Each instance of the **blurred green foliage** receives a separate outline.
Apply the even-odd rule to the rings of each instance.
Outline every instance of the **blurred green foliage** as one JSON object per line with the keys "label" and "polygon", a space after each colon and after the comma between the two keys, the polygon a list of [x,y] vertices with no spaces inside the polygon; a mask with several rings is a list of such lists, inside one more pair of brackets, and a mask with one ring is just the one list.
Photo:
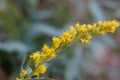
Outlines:
{"label": "blurred green foliage", "polygon": [[[63,0],[30,0],[0,0],[0,7],[1,5],[0,12],[0,49],[9,53],[6,55],[12,55],[11,52],[16,52],[16,58],[17,56],[16,62],[14,59],[12,63],[16,63],[17,60],[18,62],[19,63],[13,66],[20,67],[19,64],[23,61],[21,61],[23,57],[27,54],[31,53],[32,51],[41,50],[41,46],[45,43],[51,44],[51,37],[54,36],[58,36],[70,26],[67,25],[72,25],[77,22],[84,23],[92,23],[97,21],[98,20],[107,20],[111,19],[116,18],[120,21],[120,1],[118,0]],[[48,73],[45,74],[49,77],[55,78],[57,80],[99,80],[99,78],[102,80],[107,80],[107,79],[103,77],[109,77],[110,75],[110,70],[107,69],[109,67],[101,68],[104,66],[108,65],[107,64],[107,59],[110,66],[113,65],[112,60],[114,60],[118,59],[119,61],[119,57],[116,58],[120,52],[119,30],[113,35],[106,35],[105,37],[101,38],[102,37],[97,37],[89,44],[70,48],[65,51],[61,52],[66,55],[61,57],[56,61],[54,62],[50,65],[48,65]],[[7,54],[1,54],[4,52],[0,52],[0,57],[1,57]],[[114,76],[112,76],[111,80],[115,80]],[[3,58],[7,60],[11,57],[9,57]],[[115,71],[116,73],[114,74],[119,74],[119,72]],[[117,78],[119,76],[116,76],[117,80],[119,80],[120,78]],[[104,70],[104,69],[108,70],[105,73]],[[116,68],[109,68],[114,70]],[[104,53],[109,53],[109,55],[108,55]],[[101,55],[103,54],[107,56],[105,56]],[[94,74],[98,73],[98,75]],[[101,69],[99,66],[100,65]],[[98,71],[100,70],[101,72]],[[14,77],[15,78],[16,74]]]}

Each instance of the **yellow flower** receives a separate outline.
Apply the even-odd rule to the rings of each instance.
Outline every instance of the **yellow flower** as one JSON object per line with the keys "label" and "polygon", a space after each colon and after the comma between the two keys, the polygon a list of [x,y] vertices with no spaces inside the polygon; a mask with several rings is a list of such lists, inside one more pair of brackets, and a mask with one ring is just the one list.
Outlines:
{"label": "yellow flower", "polygon": [[71,42],[72,41],[72,37],[73,37],[71,33],[69,32],[64,32],[60,38],[60,39],[62,43],[67,44]]}
{"label": "yellow flower", "polygon": [[80,38],[81,42],[84,43],[89,43],[90,39],[92,39],[92,37],[89,33],[88,35],[84,35],[86,36]]}
{"label": "yellow flower", "polygon": [[23,79],[17,78],[15,79],[17,80],[21,80]]}
{"label": "yellow flower", "polygon": [[40,74],[44,74],[46,71],[46,66],[45,65],[41,65],[34,71],[33,76],[39,76]]}
{"label": "yellow flower", "polygon": [[107,21],[101,22],[103,21],[98,21],[97,26],[98,24],[98,31],[99,29],[98,33],[103,35],[107,32],[111,32],[111,33],[115,32],[116,28],[119,26],[119,22],[115,20],[111,20],[113,21]]}
{"label": "yellow flower", "polygon": [[60,47],[61,42],[59,38],[55,37],[52,38],[53,44],[53,46],[52,46],[55,50]]}
{"label": "yellow flower", "polygon": [[96,23],[95,23],[91,25],[89,23],[87,27],[89,33],[90,32],[92,34],[96,34],[98,32],[98,28],[96,27]]}
{"label": "yellow flower", "polygon": [[33,59],[39,59],[40,57],[40,53],[41,52],[37,51],[33,53],[32,53],[29,57]]}
{"label": "yellow flower", "polygon": [[76,29],[72,26],[70,26],[70,32],[73,38],[76,34]]}
{"label": "yellow flower", "polygon": [[37,52],[33,52],[30,56],[29,55],[30,59],[33,59],[35,63],[35,67],[36,66],[39,64],[41,55],[39,51],[35,51]]}
{"label": "yellow flower", "polygon": [[[33,69],[33,73],[32,76],[35,75],[35,76],[39,76],[40,74],[44,74],[46,71],[46,66],[42,64],[44,64],[49,60],[52,58],[56,57],[56,50],[63,46],[60,45],[68,45],[74,42],[89,43],[92,38],[92,36],[94,36],[96,34],[101,34],[103,35],[107,33],[107,32],[111,32],[111,33],[115,32],[116,28],[119,27],[120,23],[118,21],[114,20],[110,21],[99,21],[96,23],[89,25],[91,24],[85,24],[81,25],[78,23],[75,24],[75,27],[71,26],[73,27],[70,27],[70,30],[63,33],[59,38],[55,37],[52,38],[52,42],[53,42],[51,46],[49,48],[49,46],[45,44],[44,46],[43,44],[41,55],[40,52],[36,51],[38,52],[35,52],[29,56],[30,58],[30,59],[34,60],[35,64],[34,64],[36,67],[34,71]],[[27,75],[27,72],[23,70],[21,74],[23,77]],[[16,80],[21,80],[20,78],[16,78]],[[41,60],[41,64],[39,64],[40,62]]]}
{"label": "yellow flower", "polygon": [[82,43],[89,43],[89,40],[84,39],[80,39]]}
{"label": "yellow flower", "polygon": [[55,57],[56,55],[56,54],[53,48],[51,48],[47,45],[45,43],[42,49],[42,52],[41,57],[43,60]]}
{"label": "yellow flower", "polygon": [[76,35],[76,31],[74,27],[72,25],[70,28],[70,31],[65,32],[61,35],[60,40],[61,40],[61,44],[67,44],[71,43],[71,42],[75,36]]}
{"label": "yellow flower", "polygon": [[79,30],[80,26],[81,25],[77,22],[75,25],[76,30]]}
{"label": "yellow flower", "polygon": [[81,25],[81,26],[78,31],[79,31],[79,34],[83,34],[88,33],[87,26],[88,25],[85,24]]}
{"label": "yellow flower", "polygon": [[20,75],[23,77],[25,77],[27,75],[27,71],[23,69],[24,70],[22,70]]}

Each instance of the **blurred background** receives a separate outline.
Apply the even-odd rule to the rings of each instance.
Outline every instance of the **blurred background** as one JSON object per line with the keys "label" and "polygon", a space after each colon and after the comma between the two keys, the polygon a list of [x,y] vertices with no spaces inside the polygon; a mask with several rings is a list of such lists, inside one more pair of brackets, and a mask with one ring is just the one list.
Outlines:
{"label": "blurred background", "polygon": [[[64,31],[68,30],[70,25],[74,25],[76,22],[80,22],[80,24],[84,24],[85,23],[90,24],[98,21],[99,20],[110,20],[115,19],[120,20],[120,0],[0,0],[0,80],[15,80],[16,76],[20,75],[19,74],[21,62],[25,55],[27,55],[34,51],[39,50],[41,50],[41,48],[44,43],[51,44],[51,40],[52,36],[60,36]],[[53,78],[56,80],[120,80],[120,28],[113,34],[108,34],[104,36],[95,36],[89,44],[72,46],[62,52],[64,55],[55,61],[49,64],[48,67],[47,71],[45,75],[47,77]],[[28,71],[30,71],[28,67],[24,66]]]}

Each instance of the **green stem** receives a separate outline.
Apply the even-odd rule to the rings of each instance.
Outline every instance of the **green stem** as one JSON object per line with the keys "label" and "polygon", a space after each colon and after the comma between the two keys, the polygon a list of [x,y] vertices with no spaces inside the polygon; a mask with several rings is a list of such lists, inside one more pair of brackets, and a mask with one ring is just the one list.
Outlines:
{"label": "green stem", "polygon": [[23,59],[20,70],[20,76],[23,80],[23,76],[22,78],[21,73],[23,69],[24,64],[26,60],[27,56],[25,54],[25,57]]}

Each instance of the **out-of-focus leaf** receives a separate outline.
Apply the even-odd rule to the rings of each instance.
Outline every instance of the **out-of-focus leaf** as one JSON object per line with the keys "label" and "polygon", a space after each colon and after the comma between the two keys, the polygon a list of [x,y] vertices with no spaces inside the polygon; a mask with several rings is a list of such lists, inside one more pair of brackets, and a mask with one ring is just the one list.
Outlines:
{"label": "out-of-focus leaf", "polygon": [[102,42],[107,45],[113,47],[118,47],[113,38],[109,35],[105,35],[103,38],[103,41]]}
{"label": "out-of-focus leaf", "polygon": [[116,16],[119,20],[120,18],[120,9],[118,9],[115,13]]}
{"label": "out-of-focus leaf", "polygon": [[46,78],[32,78],[29,80],[54,80],[56,79]]}
{"label": "out-of-focus leaf", "polygon": [[[108,0],[110,1],[105,0],[107,1],[103,1],[102,4],[103,5],[109,7],[111,9],[116,9],[117,8],[117,4],[119,3],[117,3],[113,0]],[[112,4],[112,5],[111,6],[111,4]]]}
{"label": "out-of-focus leaf", "polygon": [[89,7],[88,7],[90,11],[92,14],[93,17],[94,15],[94,19],[97,20],[105,20],[106,19],[106,15],[105,17],[103,11],[100,6],[97,2],[96,0],[89,0]]}
{"label": "out-of-focus leaf", "polygon": [[63,23],[64,25],[66,21],[67,22],[70,18],[70,14],[71,16],[69,9],[68,10],[67,6],[60,2],[59,4],[55,4],[55,6],[53,6],[57,9],[55,9],[56,13],[54,13],[54,15],[51,19],[47,19],[50,21],[47,21],[55,26],[57,26],[62,27],[63,25]]}
{"label": "out-of-focus leaf", "polygon": [[46,62],[49,63],[56,61],[56,59],[53,59],[48,61]]}
{"label": "out-of-focus leaf", "polygon": [[58,29],[51,26],[47,24],[41,23],[35,23],[31,25],[31,27],[28,32],[27,36],[28,38],[26,39],[28,39],[30,43],[35,43],[33,44],[37,46],[36,47],[40,49],[40,48],[43,44],[44,43],[50,43],[51,39],[51,37],[56,36],[58,36],[62,33],[60,29],[59,31]]}
{"label": "out-of-focus leaf", "polygon": [[17,23],[21,23],[19,22],[23,21],[23,16],[22,11],[19,6],[20,5],[18,5],[13,2],[9,2],[8,0],[7,5],[7,9],[6,10],[8,11],[6,11],[11,18],[13,18],[14,22]]}
{"label": "out-of-focus leaf", "polygon": [[69,61],[65,72],[65,80],[77,80],[78,78],[78,77],[80,70],[79,71],[81,60],[81,53],[79,48],[76,48],[75,51],[73,58]]}
{"label": "out-of-focus leaf", "polygon": [[31,16],[34,17],[34,20],[43,20],[48,19],[52,17],[53,17],[53,12],[50,10],[42,10],[38,11],[34,14]]}
{"label": "out-of-focus leaf", "polygon": [[13,19],[11,17],[10,19],[10,15],[9,17],[6,13],[3,12],[0,12],[0,19],[2,22],[3,26],[5,26],[5,27],[9,32],[10,33],[12,38],[17,38],[19,33],[18,28],[17,28],[15,23]]}
{"label": "out-of-focus leaf", "polygon": [[0,10],[4,11],[6,8],[6,4],[5,0],[0,0]]}
{"label": "out-of-focus leaf", "polygon": [[0,49],[10,52],[18,52],[21,59],[26,53],[28,53],[29,50],[30,52],[31,47],[21,42],[13,41],[15,42],[10,42],[0,43]]}
{"label": "out-of-focus leaf", "polygon": [[40,23],[36,23],[31,25],[32,27],[30,29],[28,34],[30,38],[34,38],[33,37],[41,34],[45,34],[49,36],[59,36],[61,34],[61,30],[58,29],[53,27],[54,26],[47,25],[49,24]]}
{"label": "out-of-focus leaf", "polygon": [[92,55],[96,60],[96,61],[101,59],[104,54],[104,50],[105,44],[103,44],[103,43],[96,40],[92,40],[88,47],[90,47],[88,48],[92,51]]}

